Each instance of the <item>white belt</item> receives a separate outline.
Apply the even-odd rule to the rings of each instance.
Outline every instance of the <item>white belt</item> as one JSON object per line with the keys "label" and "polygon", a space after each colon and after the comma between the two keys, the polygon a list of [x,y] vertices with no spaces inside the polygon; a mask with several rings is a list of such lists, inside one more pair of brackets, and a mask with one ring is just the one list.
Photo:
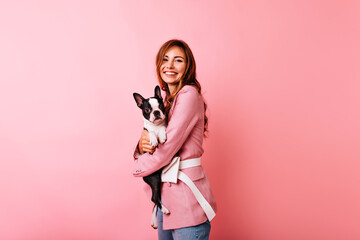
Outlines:
{"label": "white belt", "polygon": [[168,182],[177,183],[177,179],[178,179],[185,183],[190,189],[194,194],[196,199],[204,211],[209,221],[211,221],[215,216],[215,212],[211,206],[207,201],[193,182],[187,175],[179,170],[183,169],[197,166],[201,166],[200,158],[197,158],[180,161],[180,157],[175,157],[170,164],[165,167],[162,171],[161,178],[162,182]]}

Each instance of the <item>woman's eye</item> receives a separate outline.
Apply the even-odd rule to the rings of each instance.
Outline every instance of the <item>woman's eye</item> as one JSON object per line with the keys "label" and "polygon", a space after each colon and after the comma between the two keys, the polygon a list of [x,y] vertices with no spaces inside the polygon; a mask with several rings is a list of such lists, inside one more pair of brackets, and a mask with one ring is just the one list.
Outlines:
{"label": "woman's eye", "polygon": [[163,59],[163,61],[167,61],[167,59]]}
{"label": "woman's eye", "polygon": [[179,60],[175,60],[178,62],[182,62],[182,60],[178,59]]}

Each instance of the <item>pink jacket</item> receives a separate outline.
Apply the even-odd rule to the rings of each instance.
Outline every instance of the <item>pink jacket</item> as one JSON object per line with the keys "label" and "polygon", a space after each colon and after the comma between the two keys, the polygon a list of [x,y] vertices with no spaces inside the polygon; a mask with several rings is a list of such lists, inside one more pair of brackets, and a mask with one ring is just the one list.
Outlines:
{"label": "pink jacket", "polygon": [[[186,85],[180,90],[174,100],[174,102],[169,114],[169,119],[168,126],[166,130],[167,140],[164,144],[160,144],[152,155],[146,153],[139,156],[134,153],[134,157],[136,165],[133,174],[136,178],[146,176],[169,164],[174,156],[178,156],[183,160],[194,158],[201,157],[204,151],[202,147],[204,127],[204,103],[202,98],[195,87]],[[174,229],[197,225],[205,222],[207,218],[203,210],[195,198],[193,192],[181,180],[177,184],[167,183],[162,183],[162,203],[170,212],[169,216],[164,214],[163,223],[163,229]],[[199,166],[181,170],[191,179],[215,211],[217,211],[217,206],[208,179],[202,166]],[[151,190],[149,186],[148,190],[149,199],[151,199]]]}

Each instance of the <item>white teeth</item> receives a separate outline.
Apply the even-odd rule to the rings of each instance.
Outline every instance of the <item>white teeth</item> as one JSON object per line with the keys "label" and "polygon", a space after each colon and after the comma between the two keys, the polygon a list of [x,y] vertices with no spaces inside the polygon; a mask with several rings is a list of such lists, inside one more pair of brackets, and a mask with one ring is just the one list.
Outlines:
{"label": "white teeth", "polygon": [[164,74],[171,75],[175,75],[177,73],[173,73],[167,72]]}

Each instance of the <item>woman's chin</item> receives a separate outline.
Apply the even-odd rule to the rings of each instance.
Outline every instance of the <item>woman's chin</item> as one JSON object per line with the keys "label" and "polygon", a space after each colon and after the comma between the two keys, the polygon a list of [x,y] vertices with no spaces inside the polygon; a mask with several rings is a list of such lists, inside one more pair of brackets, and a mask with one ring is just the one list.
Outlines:
{"label": "woman's chin", "polygon": [[172,85],[177,84],[179,81],[179,79],[178,79],[174,77],[175,78],[165,76],[162,78],[165,83]]}

